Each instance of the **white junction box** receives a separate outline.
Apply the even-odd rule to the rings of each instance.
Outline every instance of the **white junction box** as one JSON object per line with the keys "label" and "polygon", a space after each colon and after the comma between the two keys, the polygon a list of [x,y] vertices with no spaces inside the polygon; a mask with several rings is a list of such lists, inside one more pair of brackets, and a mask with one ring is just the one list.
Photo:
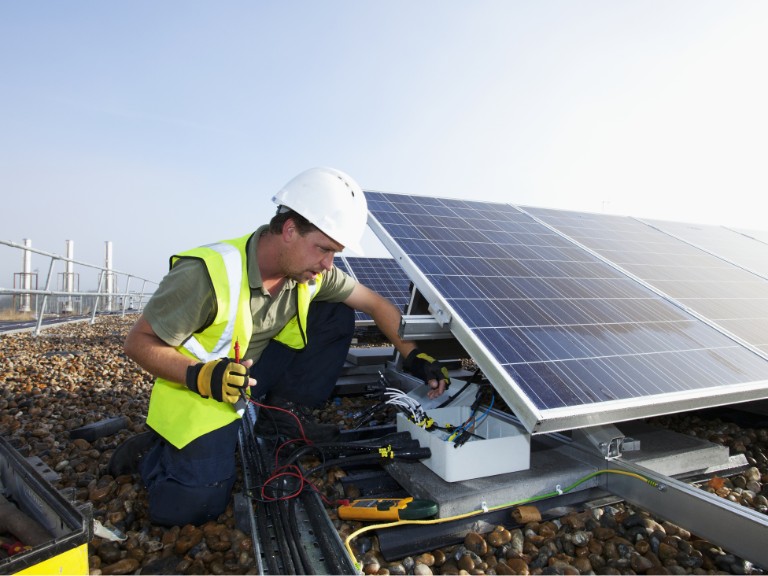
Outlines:
{"label": "white junction box", "polygon": [[[397,413],[397,428],[399,432],[406,431],[424,447],[430,447],[432,457],[420,461],[444,480],[450,482],[460,481],[530,469],[530,435],[523,429],[513,424],[502,420],[489,413],[472,432],[474,436],[457,448],[452,441],[448,441],[449,432],[435,429],[427,431],[410,420],[402,413]],[[461,426],[473,413],[469,405],[429,410],[428,415],[439,426],[444,427],[449,424],[455,427]],[[484,410],[479,410],[475,420],[480,421]]]}

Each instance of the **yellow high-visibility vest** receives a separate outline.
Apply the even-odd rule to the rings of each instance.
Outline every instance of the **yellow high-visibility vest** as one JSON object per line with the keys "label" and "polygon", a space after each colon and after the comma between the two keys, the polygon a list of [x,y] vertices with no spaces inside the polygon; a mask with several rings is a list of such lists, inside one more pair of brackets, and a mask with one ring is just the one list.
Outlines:
{"label": "yellow high-visibility vest", "polygon": [[[171,267],[181,258],[198,258],[204,263],[213,285],[217,305],[215,318],[211,324],[176,348],[181,353],[202,363],[224,357],[234,357],[234,347],[236,340],[247,349],[253,330],[253,320],[250,305],[250,288],[248,279],[246,246],[251,234],[237,239],[227,240],[190,250],[173,257]],[[232,404],[202,397],[188,389],[185,384],[157,378],[150,397],[147,424],[177,448],[182,448],[200,436],[227,425],[241,417]],[[302,349],[306,344],[306,327],[309,305],[323,280],[320,275],[314,284],[297,284],[297,314],[274,338],[291,348]]]}

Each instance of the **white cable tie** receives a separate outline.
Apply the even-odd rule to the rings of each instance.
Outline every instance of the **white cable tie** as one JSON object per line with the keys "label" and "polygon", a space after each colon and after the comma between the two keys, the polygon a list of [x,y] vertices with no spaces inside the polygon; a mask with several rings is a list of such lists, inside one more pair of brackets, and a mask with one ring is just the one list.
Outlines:
{"label": "white cable tie", "polygon": [[559,495],[563,495],[563,489],[562,491],[560,484],[556,485],[555,489],[558,494]]}
{"label": "white cable tie", "polygon": [[481,508],[484,513],[487,513],[489,509],[486,502],[482,500],[481,504]]}

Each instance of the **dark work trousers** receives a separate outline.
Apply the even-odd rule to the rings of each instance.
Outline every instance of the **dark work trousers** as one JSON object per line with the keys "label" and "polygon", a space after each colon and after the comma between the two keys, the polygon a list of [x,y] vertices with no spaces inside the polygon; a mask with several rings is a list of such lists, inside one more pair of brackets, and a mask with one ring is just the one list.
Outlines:
{"label": "dark work trousers", "polygon": [[[140,474],[149,494],[149,510],[151,521],[155,524],[167,526],[199,525],[216,518],[226,510],[236,476],[236,452],[241,419],[198,438],[180,450],[160,437],[140,462]],[[312,406],[320,404],[330,397],[346,358],[354,329],[354,311],[342,303],[314,302],[310,305],[307,330],[307,346],[301,350],[295,350],[275,341],[271,341],[251,370],[251,376],[257,380],[257,385],[251,390],[251,398],[258,398],[268,393],[305,405]]]}
{"label": "dark work trousers", "polygon": [[295,350],[274,340],[270,342],[258,361],[250,370],[251,377],[257,380],[257,385],[251,390],[251,397],[256,398],[269,394],[307,406],[318,406],[327,400],[331,395],[347,356],[354,330],[354,310],[344,304],[324,302],[313,302],[310,307],[307,330],[307,346],[301,350]]}

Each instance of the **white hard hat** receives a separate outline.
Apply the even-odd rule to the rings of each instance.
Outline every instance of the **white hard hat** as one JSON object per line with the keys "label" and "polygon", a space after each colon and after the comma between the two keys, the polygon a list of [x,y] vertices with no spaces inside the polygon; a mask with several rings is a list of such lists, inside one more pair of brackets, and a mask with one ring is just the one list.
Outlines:
{"label": "white hard hat", "polygon": [[326,235],[358,254],[362,254],[361,240],[367,223],[367,202],[361,188],[350,176],[336,169],[325,167],[319,167],[304,171],[288,182],[272,199],[276,204],[292,209],[313,224]]}

